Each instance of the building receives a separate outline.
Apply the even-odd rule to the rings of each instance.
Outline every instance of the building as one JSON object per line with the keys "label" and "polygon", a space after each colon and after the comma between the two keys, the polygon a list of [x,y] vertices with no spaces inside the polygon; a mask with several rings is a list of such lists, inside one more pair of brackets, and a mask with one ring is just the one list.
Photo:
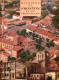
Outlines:
{"label": "building", "polygon": [[22,20],[22,16],[21,18],[20,15],[14,14],[13,17],[13,19],[18,19]]}
{"label": "building", "polygon": [[3,61],[3,63],[5,62],[9,62],[8,61],[9,54],[5,52],[1,52],[0,57],[0,61]]}
{"label": "building", "polygon": [[59,38],[55,38],[54,41],[55,44],[58,45],[59,45]]}
{"label": "building", "polygon": [[37,31],[37,26],[33,25],[29,25],[26,30],[27,33],[32,32],[32,33],[36,31]]}
{"label": "building", "polygon": [[35,41],[29,38],[25,38],[23,42],[24,47],[26,47],[30,48],[35,46]]}
{"label": "building", "polygon": [[[0,37],[0,46],[2,46],[2,50],[1,53],[2,51],[1,55],[3,55],[2,61],[4,62],[7,61],[8,60],[8,56],[18,58],[18,55],[21,54],[19,53],[23,51],[23,47],[21,47],[20,43],[20,39],[18,35],[15,33],[7,32],[2,36],[4,37]],[[5,54],[5,55],[4,56],[4,54]],[[5,59],[6,57],[6,60]]]}
{"label": "building", "polygon": [[11,62],[4,63],[2,67],[2,79],[6,79],[8,80],[11,79],[9,80],[14,79],[19,79],[24,78],[25,70],[25,64],[22,63],[18,61],[9,61]]}

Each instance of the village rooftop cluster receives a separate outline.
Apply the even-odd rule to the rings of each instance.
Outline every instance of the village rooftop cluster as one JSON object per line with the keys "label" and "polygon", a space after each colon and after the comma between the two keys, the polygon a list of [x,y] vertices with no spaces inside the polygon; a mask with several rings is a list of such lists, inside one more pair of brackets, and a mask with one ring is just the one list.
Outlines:
{"label": "village rooftop cluster", "polygon": [[[15,3],[16,1],[13,3],[13,1],[9,0],[4,2],[6,3],[1,7],[5,6],[5,11],[1,11],[3,16],[3,17],[4,18],[0,17],[0,52],[1,50],[0,55],[0,63],[3,63],[2,68],[3,69],[2,72],[2,79],[9,79],[7,80],[16,79],[26,79],[27,77],[27,80],[57,80],[59,79],[59,64],[58,60],[59,56],[59,35],[57,34],[59,30],[57,28],[56,29],[52,23],[52,19],[55,15],[51,13],[47,7],[45,8],[44,6],[47,4],[54,4],[56,3],[54,1],[50,2],[48,2],[45,0],[43,0],[42,5],[45,9],[42,8],[42,12],[43,15],[39,17],[30,17],[32,18],[21,17],[20,15],[19,4],[20,6],[19,2],[17,3]],[[53,10],[57,9],[57,6],[55,5],[52,7],[52,11]],[[9,8],[6,7],[9,6],[14,6],[13,11]],[[45,13],[43,13],[43,11],[46,9],[47,12]],[[8,10],[8,9],[10,9],[9,13]],[[3,21],[3,25],[2,23]],[[46,14],[47,13],[49,14]]]}

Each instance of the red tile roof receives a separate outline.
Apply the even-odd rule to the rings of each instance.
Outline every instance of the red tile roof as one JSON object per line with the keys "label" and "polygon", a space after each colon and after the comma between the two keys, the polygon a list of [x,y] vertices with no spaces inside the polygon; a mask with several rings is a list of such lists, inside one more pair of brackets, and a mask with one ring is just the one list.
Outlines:
{"label": "red tile roof", "polygon": [[59,70],[58,63],[59,65],[59,62],[57,63],[53,61],[51,63],[50,70]]}
{"label": "red tile roof", "polygon": [[20,40],[21,42],[26,38],[20,35]]}
{"label": "red tile roof", "polygon": [[32,42],[35,41],[29,38],[24,38],[26,39],[22,42]]}
{"label": "red tile roof", "polygon": [[40,34],[39,33],[49,37],[51,38],[55,38],[55,35],[51,33],[50,33],[47,31],[41,28],[38,28],[38,30],[34,32],[36,33]]}
{"label": "red tile roof", "polygon": [[11,50],[18,51],[22,49],[24,48],[20,46],[16,46]]}
{"label": "red tile roof", "polygon": [[6,32],[5,35],[12,36],[13,37],[17,35],[16,33],[10,32]]}
{"label": "red tile roof", "polygon": [[42,23],[50,25],[52,21],[52,17],[55,15],[52,14],[50,14],[43,19],[39,21],[33,23],[33,24],[38,25],[38,24],[42,24]]}
{"label": "red tile roof", "polygon": [[59,38],[56,38],[53,40],[58,41],[59,41]]}
{"label": "red tile roof", "polygon": [[0,42],[3,43],[7,44],[14,45],[14,42],[10,40],[8,40],[4,38],[0,38]]}
{"label": "red tile roof", "polygon": [[59,54],[59,50],[53,50],[55,49],[47,51],[50,53],[50,56],[55,56],[53,55]]}
{"label": "red tile roof", "polygon": [[37,26],[31,25],[30,25],[26,28],[28,29],[32,31],[33,31],[37,30]]}

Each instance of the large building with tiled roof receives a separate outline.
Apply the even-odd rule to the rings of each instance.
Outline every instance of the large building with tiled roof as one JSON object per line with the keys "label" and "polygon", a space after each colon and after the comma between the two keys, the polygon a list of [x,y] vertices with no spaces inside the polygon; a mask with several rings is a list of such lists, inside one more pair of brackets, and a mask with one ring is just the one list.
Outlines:
{"label": "large building with tiled roof", "polygon": [[[23,47],[20,46],[20,37],[15,33],[8,32],[4,33],[3,37],[0,37],[0,46],[2,46],[3,51],[4,49],[5,54],[7,54],[8,53],[10,57],[13,57],[17,58],[20,52],[23,51]],[[3,56],[5,56],[4,53]],[[4,62],[4,59],[3,60]]]}

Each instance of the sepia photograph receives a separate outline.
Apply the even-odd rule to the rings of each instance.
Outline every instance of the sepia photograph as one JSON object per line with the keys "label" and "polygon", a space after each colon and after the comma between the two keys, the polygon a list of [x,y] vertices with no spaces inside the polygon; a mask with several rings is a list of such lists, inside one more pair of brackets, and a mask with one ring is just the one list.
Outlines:
{"label": "sepia photograph", "polygon": [[0,0],[0,80],[59,80],[59,0]]}

